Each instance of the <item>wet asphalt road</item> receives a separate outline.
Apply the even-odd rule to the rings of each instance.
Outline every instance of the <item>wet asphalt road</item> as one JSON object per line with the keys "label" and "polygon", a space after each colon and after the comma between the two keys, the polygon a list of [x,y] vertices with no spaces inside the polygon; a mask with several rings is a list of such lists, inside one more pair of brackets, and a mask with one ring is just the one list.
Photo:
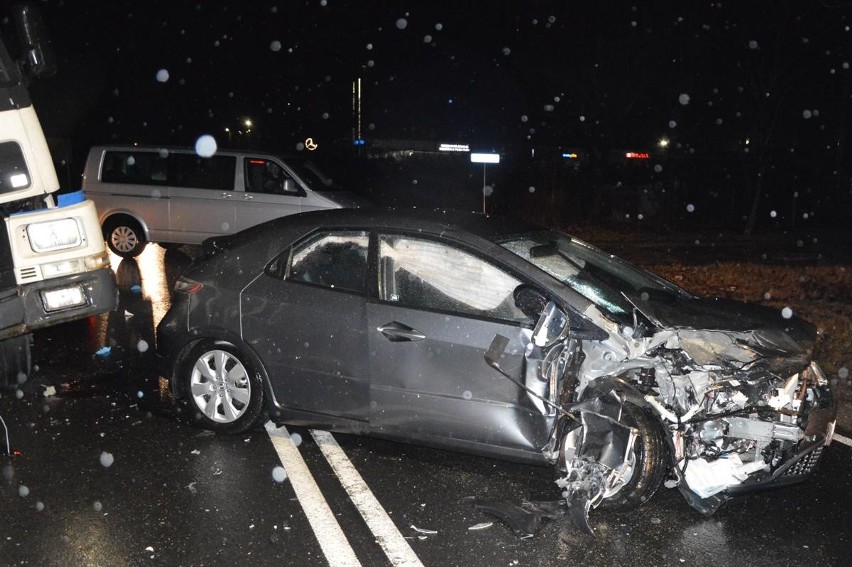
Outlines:
{"label": "wet asphalt road", "polygon": [[[520,539],[504,523],[474,508],[472,499],[513,502],[555,498],[556,491],[551,470],[338,434],[333,436],[397,534],[375,533],[376,509],[362,516],[354,502],[360,502],[364,493],[347,493],[343,483],[351,477],[334,470],[311,431],[291,427],[283,437],[295,450],[339,530],[329,543],[318,534],[329,528],[314,519],[318,502],[305,498],[294,461],[282,461],[265,428],[235,437],[215,436],[201,430],[171,400],[153,365],[154,325],[166,310],[168,289],[189,260],[184,253],[151,246],[138,261],[116,263],[122,297],[120,312],[51,329],[35,336],[34,355],[37,366],[19,399],[13,391],[0,393],[0,415],[8,425],[11,447],[19,456],[0,458],[0,565],[218,565],[231,564],[322,565],[342,559],[349,548],[362,565],[392,565],[389,555],[433,565],[847,565],[852,547],[852,448],[836,442],[826,452],[821,466],[810,482],[730,503],[709,519],[693,511],[675,490],[662,489],[650,502],[634,512],[592,511],[595,538],[581,534],[567,518],[545,521],[534,538]],[[396,538],[411,554],[394,556]]]}

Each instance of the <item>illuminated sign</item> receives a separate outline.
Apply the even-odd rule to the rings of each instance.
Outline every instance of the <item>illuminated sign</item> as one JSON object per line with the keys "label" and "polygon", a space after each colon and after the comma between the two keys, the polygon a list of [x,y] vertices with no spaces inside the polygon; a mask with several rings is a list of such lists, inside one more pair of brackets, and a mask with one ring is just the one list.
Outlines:
{"label": "illuminated sign", "polygon": [[572,153],[574,152],[570,153],[563,153],[562,156],[563,158],[570,159],[578,159],[579,157],[577,153]]}
{"label": "illuminated sign", "polygon": [[455,144],[441,143],[439,147],[439,151],[454,152],[469,152],[470,150],[469,145],[465,144]]}
{"label": "illuminated sign", "polygon": [[650,159],[649,153],[645,152],[626,152],[624,156],[628,159]]}
{"label": "illuminated sign", "polygon": [[305,140],[304,144],[305,148],[309,150],[309,151],[313,151],[317,149],[318,145],[314,142],[312,138],[311,139],[310,137]]}
{"label": "illuminated sign", "polygon": [[473,163],[495,163],[495,164],[500,162],[500,154],[482,153],[470,153],[470,161]]}

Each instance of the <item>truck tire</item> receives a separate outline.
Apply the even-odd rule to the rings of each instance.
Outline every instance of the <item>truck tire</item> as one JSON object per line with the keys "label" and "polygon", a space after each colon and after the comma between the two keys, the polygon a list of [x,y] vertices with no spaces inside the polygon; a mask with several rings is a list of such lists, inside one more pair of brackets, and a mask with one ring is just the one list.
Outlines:
{"label": "truck tire", "polygon": [[27,334],[0,341],[0,387],[15,386],[26,381],[31,370],[30,335]]}

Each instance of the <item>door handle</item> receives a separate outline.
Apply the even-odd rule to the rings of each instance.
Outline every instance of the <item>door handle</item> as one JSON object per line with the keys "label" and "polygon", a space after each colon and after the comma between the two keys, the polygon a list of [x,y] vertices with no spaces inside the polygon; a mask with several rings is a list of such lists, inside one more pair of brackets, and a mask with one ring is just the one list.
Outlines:
{"label": "door handle", "polygon": [[227,192],[223,192],[221,196],[223,197],[221,198],[228,198],[232,197],[232,194]]}
{"label": "door handle", "polygon": [[418,331],[399,322],[393,321],[377,328],[390,342],[404,342],[422,340],[427,337]]}
{"label": "door handle", "polygon": [[251,200],[253,199],[253,195],[245,195],[244,198],[244,200]]}

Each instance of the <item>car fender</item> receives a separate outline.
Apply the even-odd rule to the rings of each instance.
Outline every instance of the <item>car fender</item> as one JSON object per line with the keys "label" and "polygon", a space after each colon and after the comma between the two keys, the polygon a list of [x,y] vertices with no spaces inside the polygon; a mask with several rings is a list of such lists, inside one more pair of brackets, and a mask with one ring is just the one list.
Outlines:
{"label": "car fender", "polygon": [[247,357],[248,361],[259,375],[263,385],[267,409],[271,409],[277,406],[271,387],[268,374],[265,366],[253,348],[238,336],[223,328],[215,328],[201,333],[183,346],[175,357],[170,372],[170,389],[177,400],[184,397],[183,390],[179,381],[185,378],[180,375],[182,360],[187,353],[202,341],[210,341],[216,346],[230,346],[238,349]]}

